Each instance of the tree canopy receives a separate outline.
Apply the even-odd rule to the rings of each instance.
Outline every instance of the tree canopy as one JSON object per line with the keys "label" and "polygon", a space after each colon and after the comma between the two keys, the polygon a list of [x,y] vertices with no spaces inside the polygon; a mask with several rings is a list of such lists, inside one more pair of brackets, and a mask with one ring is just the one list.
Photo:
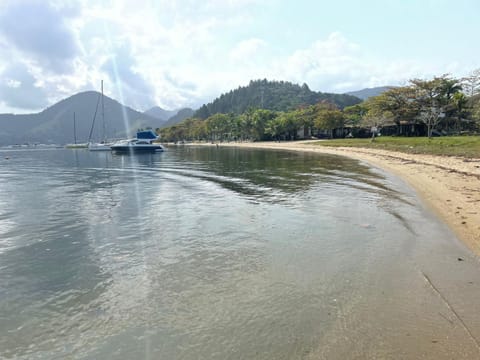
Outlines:
{"label": "tree canopy", "polygon": [[340,108],[353,105],[361,102],[361,100],[355,96],[344,94],[337,94],[317,92],[310,90],[307,84],[299,85],[284,81],[269,81],[267,79],[250,81],[248,86],[240,87],[227,93],[223,94],[212,102],[201,106],[193,116],[200,118],[205,119],[211,115],[218,113],[227,113],[242,114],[250,108],[257,108],[275,111],[286,111],[293,110],[302,105],[313,105],[321,101],[327,101],[336,105]]}
{"label": "tree canopy", "polygon": [[458,133],[462,131],[478,131],[480,127],[480,96],[472,78],[465,89],[465,79],[455,79],[446,74],[429,79],[412,79],[407,86],[390,88],[381,94],[359,103],[355,99],[343,98],[344,102],[340,105],[334,96],[311,92],[307,85],[300,86],[285,82],[269,82],[265,80],[252,81],[248,87],[240,88],[223,95],[212,103],[203,106],[190,118],[175,126],[158,130],[165,141],[194,140],[222,141],[227,140],[291,140],[299,137],[318,136],[342,137],[347,134],[367,132],[372,128],[389,129],[391,134],[401,134],[402,126],[424,126],[424,135],[432,136],[435,130],[447,133]]}

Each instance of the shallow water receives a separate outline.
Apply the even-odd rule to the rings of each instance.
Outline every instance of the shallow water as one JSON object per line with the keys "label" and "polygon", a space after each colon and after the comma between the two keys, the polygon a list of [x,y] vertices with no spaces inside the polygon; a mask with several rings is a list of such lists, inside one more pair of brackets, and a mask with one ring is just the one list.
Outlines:
{"label": "shallow water", "polygon": [[158,154],[123,156],[79,150],[36,150],[0,151],[0,357],[8,358],[219,359],[479,358],[480,331],[480,264],[429,211],[419,203],[415,194],[400,180],[356,161],[340,157],[280,151],[180,147]]}

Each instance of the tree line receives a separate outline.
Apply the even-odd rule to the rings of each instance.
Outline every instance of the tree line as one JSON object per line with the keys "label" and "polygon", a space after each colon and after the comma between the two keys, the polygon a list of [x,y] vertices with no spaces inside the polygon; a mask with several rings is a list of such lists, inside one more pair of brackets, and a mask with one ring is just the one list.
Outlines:
{"label": "tree line", "polygon": [[[429,137],[440,131],[446,134],[480,131],[480,68],[465,78],[459,79],[447,75],[437,76],[431,79],[411,79],[407,86],[393,87],[379,95],[343,108],[329,99],[323,99],[312,105],[307,103],[297,104],[293,110],[281,111],[251,106],[239,114],[232,111],[223,113],[219,112],[203,118],[196,116],[189,118],[174,126],[157,130],[163,141],[230,141],[291,140],[313,136],[332,137],[357,136],[371,133],[373,129],[384,130],[393,135],[417,135],[424,134]],[[402,132],[405,128],[412,129],[409,133]]]}

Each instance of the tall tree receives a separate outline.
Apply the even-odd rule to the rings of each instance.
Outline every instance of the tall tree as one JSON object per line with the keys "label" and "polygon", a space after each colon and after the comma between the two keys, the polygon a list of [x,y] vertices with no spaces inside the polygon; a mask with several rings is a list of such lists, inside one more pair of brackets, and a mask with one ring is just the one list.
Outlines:
{"label": "tall tree", "polygon": [[460,131],[461,125],[462,120],[463,120],[466,114],[466,107],[468,100],[465,94],[460,92],[458,92],[453,95],[452,101],[455,114],[454,118],[455,120],[455,126],[457,131]]}
{"label": "tall tree", "polygon": [[289,112],[284,112],[280,114],[279,118],[281,125],[284,129],[285,133],[285,139],[290,140],[295,140],[297,137],[298,130],[300,126],[298,119],[293,111],[287,111]]}
{"label": "tall tree", "polygon": [[280,140],[282,136],[284,136],[286,130],[285,129],[285,122],[282,117],[283,113],[278,113],[276,118],[270,119],[266,124],[265,129],[265,133],[271,136],[273,139]]}
{"label": "tall tree", "polygon": [[296,117],[300,127],[301,129],[303,126],[304,134],[305,135],[311,135],[315,120],[316,116],[316,110],[317,112],[315,105],[311,105],[309,106],[305,106],[298,108],[300,109],[295,110],[295,117]]}
{"label": "tall tree", "polygon": [[480,93],[480,68],[474,70],[466,77],[462,78],[462,82],[466,95],[471,96],[473,96],[479,93]]}
{"label": "tall tree", "polygon": [[401,121],[414,121],[418,113],[418,103],[414,101],[416,94],[414,87],[410,86],[401,87],[393,88],[375,97],[369,98],[365,105],[369,111],[370,120],[376,116],[383,122],[387,119],[389,119],[395,123],[397,127],[397,133],[400,133],[400,125]]}
{"label": "tall tree", "polygon": [[476,124],[477,129],[480,129],[480,101],[478,101],[473,105],[472,110],[472,117]]}
{"label": "tall tree", "polygon": [[339,128],[344,126],[344,118],[343,114],[335,105],[324,103],[320,104],[317,104],[316,107],[315,127],[322,130],[327,130],[331,138],[333,138],[333,133],[334,129]]}
{"label": "tall tree", "polygon": [[270,110],[262,109],[258,109],[252,112],[251,119],[251,128],[249,132],[252,136],[254,140],[260,140],[264,139],[265,133],[265,129],[267,122],[277,116],[275,112]]}
{"label": "tall tree", "polygon": [[355,126],[359,126],[362,121],[363,117],[367,114],[368,110],[368,109],[365,103],[362,103],[351,106],[345,107],[343,111],[344,115],[345,123],[346,125]]}
{"label": "tall tree", "polygon": [[212,141],[222,140],[228,137],[231,129],[230,124],[230,117],[226,114],[217,113],[213,115],[206,119],[206,127]]}
{"label": "tall tree", "polygon": [[430,139],[433,132],[443,118],[445,118],[448,107],[452,102],[452,97],[456,92],[460,91],[461,87],[457,85],[458,81],[454,79],[449,78],[447,74],[440,77],[435,77],[430,80],[413,79],[411,82],[415,87],[416,93],[416,101],[419,107],[419,112],[418,119],[424,123],[427,127],[427,135]]}
{"label": "tall tree", "polygon": [[210,115],[210,112],[206,105],[204,104],[196,111],[195,116],[196,117],[203,119],[207,119]]}

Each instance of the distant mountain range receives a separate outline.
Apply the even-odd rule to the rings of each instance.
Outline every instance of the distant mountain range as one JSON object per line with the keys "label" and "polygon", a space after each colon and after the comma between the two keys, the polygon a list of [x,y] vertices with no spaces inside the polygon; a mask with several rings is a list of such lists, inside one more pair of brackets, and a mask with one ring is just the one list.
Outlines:
{"label": "distant mountain range", "polygon": [[177,110],[166,110],[156,106],[144,112],[144,114],[154,117],[162,121],[164,123],[160,127],[165,127],[174,125],[193,115],[194,114],[194,110],[190,108],[184,108]]}
{"label": "distant mountain range", "polygon": [[179,123],[185,119],[193,116],[195,112],[193,109],[189,108],[183,108],[178,111],[175,115],[169,118],[169,120],[161,127],[166,127],[175,125],[175,124]]}
{"label": "distant mountain range", "polygon": [[[0,114],[0,145],[23,143],[52,143],[59,144],[72,143],[74,139],[73,117],[75,112],[76,124],[76,137],[78,142],[87,142],[98,101],[101,93],[89,91],[74,95],[51,106],[39,113],[18,115],[10,114]],[[138,128],[150,127],[155,128],[160,126],[164,123],[156,118],[132,109],[104,95],[105,138],[124,138],[133,135]],[[92,138],[99,141],[103,136],[103,128],[100,103],[97,110]]]}
{"label": "distant mountain range", "polygon": [[388,90],[392,88],[394,88],[394,86],[381,86],[383,87],[366,88],[361,90],[349,92],[345,93],[348,95],[352,95],[363,100],[369,99],[367,98],[377,96]]}
{"label": "distant mountain range", "polygon": [[144,114],[151,116],[163,121],[163,122],[167,122],[170,118],[178,113],[178,110],[166,110],[161,108],[157,106],[156,106],[144,112]]}

